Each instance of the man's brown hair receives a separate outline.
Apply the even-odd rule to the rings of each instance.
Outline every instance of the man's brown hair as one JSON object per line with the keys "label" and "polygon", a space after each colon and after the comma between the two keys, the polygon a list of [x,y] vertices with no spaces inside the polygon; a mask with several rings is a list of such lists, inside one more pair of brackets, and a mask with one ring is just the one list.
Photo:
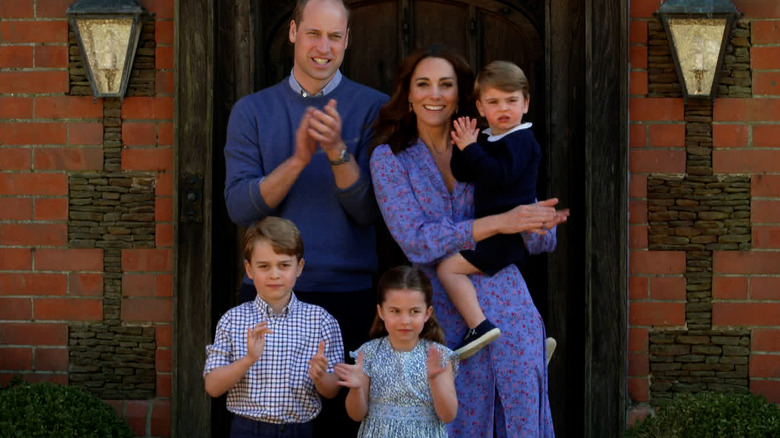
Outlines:
{"label": "man's brown hair", "polygon": [[[306,6],[310,0],[298,0],[294,9],[293,12],[292,18],[298,28],[303,18],[303,13]],[[351,11],[343,0],[331,0],[341,4],[346,12],[347,22],[347,29],[351,28],[350,27],[351,21]]]}

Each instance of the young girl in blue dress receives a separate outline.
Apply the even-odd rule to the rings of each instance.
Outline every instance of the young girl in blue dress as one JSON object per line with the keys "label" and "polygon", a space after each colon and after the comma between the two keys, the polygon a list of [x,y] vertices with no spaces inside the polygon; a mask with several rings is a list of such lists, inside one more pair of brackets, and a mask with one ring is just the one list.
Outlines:
{"label": "young girl in blue dress", "polygon": [[362,423],[357,437],[441,438],[448,437],[444,424],[455,419],[458,404],[454,383],[457,360],[454,352],[443,345],[443,333],[433,313],[432,300],[432,285],[425,273],[413,267],[401,266],[390,270],[379,280],[377,313],[370,335],[371,340],[350,354],[357,359],[355,365],[337,364],[334,369],[341,385],[350,388],[346,401],[346,409],[351,418]]}

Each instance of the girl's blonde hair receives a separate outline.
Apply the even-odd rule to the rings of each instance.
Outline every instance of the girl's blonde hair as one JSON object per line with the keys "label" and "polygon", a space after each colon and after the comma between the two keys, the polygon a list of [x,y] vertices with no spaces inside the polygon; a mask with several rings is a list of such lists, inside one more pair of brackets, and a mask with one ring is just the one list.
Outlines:
{"label": "girl's blonde hair", "polygon": [[[387,271],[380,279],[378,284],[377,301],[377,305],[382,305],[385,300],[387,292],[391,290],[407,289],[421,292],[423,294],[426,307],[432,307],[432,284],[426,275],[419,269],[409,266],[398,266]],[[441,344],[445,343],[443,331],[435,315],[434,311],[424,325],[419,337],[433,341]],[[384,322],[377,313],[369,333],[369,338],[373,339],[388,335]]]}

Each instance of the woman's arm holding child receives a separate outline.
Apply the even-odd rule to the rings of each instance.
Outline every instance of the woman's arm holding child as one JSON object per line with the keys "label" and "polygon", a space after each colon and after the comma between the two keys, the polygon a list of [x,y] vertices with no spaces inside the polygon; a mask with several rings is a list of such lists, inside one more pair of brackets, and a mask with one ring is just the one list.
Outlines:
{"label": "woman's arm holding child", "polygon": [[325,355],[325,341],[320,341],[317,354],[310,359],[309,364],[309,376],[312,380],[318,393],[327,398],[332,398],[336,396],[340,389],[337,379],[334,374],[328,372],[328,361]]}
{"label": "woman's arm holding child", "polygon": [[253,327],[248,327],[247,346],[247,355],[232,363],[215,369],[205,376],[205,388],[208,394],[213,397],[219,397],[228,391],[240,380],[244,377],[251,366],[259,359],[263,352],[265,341],[265,335],[273,332],[267,326],[267,322],[262,322]]}
{"label": "woman's arm holding child", "polygon": [[343,364],[335,364],[335,374],[340,379],[339,385],[350,388],[345,404],[348,415],[355,421],[362,421],[365,417],[368,411],[368,401],[370,382],[370,378],[363,373],[363,353],[359,352],[356,365]]}
{"label": "woman's arm holding child", "polygon": [[440,351],[434,346],[428,347],[427,364],[427,372],[436,414],[444,423],[448,423],[454,420],[457,414],[458,405],[457,396],[454,383],[454,376],[452,363],[448,360],[446,364],[442,365],[442,356]]}

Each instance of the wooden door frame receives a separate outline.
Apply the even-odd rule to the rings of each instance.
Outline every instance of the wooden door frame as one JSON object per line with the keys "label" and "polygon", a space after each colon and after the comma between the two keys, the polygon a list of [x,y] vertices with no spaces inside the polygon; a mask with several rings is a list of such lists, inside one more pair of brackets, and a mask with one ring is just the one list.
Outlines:
{"label": "wooden door frame", "polygon": [[[627,362],[628,94],[628,23],[626,2],[619,0],[546,0],[546,59],[548,84],[547,127],[550,148],[549,191],[572,202],[574,227],[562,228],[559,249],[550,256],[549,290],[582,291],[584,331],[585,345],[582,370],[568,371],[585,373],[583,428],[587,437],[622,436],[625,427]],[[211,342],[212,246],[212,205],[222,193],[212,193],[213,139],[215,127],[213,88],[217,77],[215,33],[217,7],[246,4],[253,0],[176,0],[175,25],[176,90],[174,116],[176,198],[182,200],[190,176],[202,176],[201,221],[193,221],[182,215],[188,205],[186,200],[176,204],[174,298],[172,436],[209,436],[211,401],[203,389],[204,346]],[[565,316],[572,303],[561,303],[552,292],[548,308],[565,312],[550,323],[561,325],[565,333]],[[585,166],[585,181],[568,181],[564,176],[572,166]],[[251,78],[251,64],[245,61],[254,57],[248,52],[236,77]],[[247,48],[245,38],[234,38],[233,54]],[[565,390],[565,382],[550,382],[551,392]],[[239,93],[248,86],[240,81],[235,86]],[[582,148],[573,161],[572,148]],[[242,21],[237,27],[245,30],[248,23]],[[552,361],[552,368],[567,361]],[[566,334],[559,340],[565,344]]]}
{"label": "wooden door frame", "polygon": [[[583,369],[572,372],[584,374],[582,430],[568,428],[561,436],[612,437],[623,436],[626,423],[627,401],[627,358],[628,318],[627,307],[628,209],[628,5],[622,0],[546,0],[546,42],[548,105],[547,129],[550,149],[549,192],[571,202],[572,214],[569,224],[559,229],[559,246],[550,257],[548,273],[550,291],[548,309],[550,331],[561,337],[564,356],[567,337],[575,330],[584,333]],[[559,369],[579,361],[555,359],[551,363],[550,376],[565,376],[573,371]],[[569,387],[565,378],[563,382],[549,381],[551,399],[561,400]],[[585,181],[572,181],[565,176],[584,165]],[[569,303],[561,301],[578,299],[581,291],[584,318],[571,312],[578,309],[579,302]],[[566,327],[568,317],[583,322],[581,327]]]}
{"label": "wooden door frame", "polygon": [[[175,4],[174,22],[175,30],[174,51],[175,63],[174,138],[175,172],[174,203],[175,228],[174,283],[173,372],[171,430],[173,437],[206,437],[210,435],[211,401],[204,389],[202,372],[205,361],[205,346],[211,342],[211,305],[212,275],[210,257],[212,250],[211,178],[213,114],[214,48],[214,0],[177,0]],[[182,202],[182,195],[187,185],[186,176],[198,176],[202,178],[201,221],[181,217],[188,206]]]}

